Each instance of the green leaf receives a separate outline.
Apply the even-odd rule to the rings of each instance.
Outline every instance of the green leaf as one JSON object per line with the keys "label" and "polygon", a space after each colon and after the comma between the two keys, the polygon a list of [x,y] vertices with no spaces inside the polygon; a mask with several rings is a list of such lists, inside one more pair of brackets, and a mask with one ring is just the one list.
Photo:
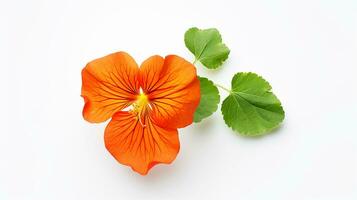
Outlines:
{"label": "green leaf", "polygon": [[266,133],[277,127],[284,119],[284,111],[279,100],[270,90],[272,89],[269,83],[261,77],[254,73],[236,73],[232,80],[232,88],[230,94],[223,102],[221,110],[226,124],[234,130],[243,135],[252,136],[264,135]]}
{"label": "green leaf", "polygon": [[200,90],[201,96],[199,105],[195,112],[194,117],[194,122],[199,122],[203,119],[208,117],[214,113],[217,109],[218,108],[218,104],[220,101],[219,91],[218,90],[214,83],[208,79],[203,77],[198,77],[200,81]]}
{"label": "green leaf", "polygon": [[199,29],[195,27],[186,31],[184,39],[186,47],[195,55],[195,62],[199,61],[205,66],[210,69],[215,69],[222,65],[222,64],[228,57],[230,51],[226,45],[222,43],[222,39],[220,34],[218,30],[214,28],[206,29]]}

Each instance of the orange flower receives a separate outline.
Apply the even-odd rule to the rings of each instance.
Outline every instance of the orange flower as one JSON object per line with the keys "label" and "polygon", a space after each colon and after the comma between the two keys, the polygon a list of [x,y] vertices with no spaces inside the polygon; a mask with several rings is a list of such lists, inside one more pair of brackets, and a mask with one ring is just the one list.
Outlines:
{"label": "orange flower", "polygon": [[129,54],[122,52],[117,52],[95,60],[88,63],[82,71],[82,88],[81,95],[84,99],[85,103],[82,116],[88,121],[94,123],[104,122],[112,117],[105,130],[104,138],[106,148],[115,158],[119,162],[125,165],[131,166],[133,170],[143,175],[147,174],[148,170],[158,163],[170,163],[175,159],[180,147],[177,128],[182,128],[192,123],[194,112],[199,103],[200,97],[200,89],[195,67],[190,63],[179,56],[171,55],[164,58],[157,56],[152,56],[142,63],[140,68]]}

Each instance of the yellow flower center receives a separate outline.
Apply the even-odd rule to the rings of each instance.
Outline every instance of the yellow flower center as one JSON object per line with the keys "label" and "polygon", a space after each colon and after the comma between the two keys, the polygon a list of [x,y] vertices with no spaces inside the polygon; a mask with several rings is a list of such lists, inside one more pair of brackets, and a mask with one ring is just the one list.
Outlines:
{"label": "yellow flower center", "polygon": [[137,100],[131,105],[133,106],[131,112],[135,114],[138,118],[141,125],[144,127],[147,126],[142,122],[142,118],[145,117],[146,114],[148,110],[148,107],[150,107],[149,103],[149,99],[147,95],[141,92],[137,97]]}
{"label": "yellow flower center", "polygon": [[148,104],[149,101],[147,95],[143,94],[145,93],[140,93],[137,97],[137,99],[133,106],[134,106],[134,110],[141,112],[139,111],[143,111]]}

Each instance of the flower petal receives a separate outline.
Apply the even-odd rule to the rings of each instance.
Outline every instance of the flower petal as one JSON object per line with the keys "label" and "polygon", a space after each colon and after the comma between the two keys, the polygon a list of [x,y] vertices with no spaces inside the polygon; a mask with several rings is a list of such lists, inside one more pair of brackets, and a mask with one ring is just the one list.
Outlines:
{"label": "flower petal", "polygon": [[164,127],[179,128],[184,127],[192,123],[195,110],[199,104],[200,96],[200,91],[199,82],[194,65],[179,56],[169,55],[164,59],[159,56],[153,56],[142,63],[140,70],[140,76],[139,78],[142,89],[149,97],[150,102],[153,109],[152,115],[155,122]]}
{"label": "flower petal", "polygon": [[124,52],[117,52],[89,62],[82,71],[82,90],[81,95],[85,101],[85,105],[83,111],[83,116],[87,121],[96,123],[105,121],[111,117],[116,112],[130,105],[136,98],[139,93],[139,89],[138,76],[139,70],[138,66],[132,57],[128,54]]}
{"label": "flower petal", "polygon": [[115,114],[106,128],[104,137],[107,150],[115,157],[117,161],[125,165],[131,166],[133,170],[143,175],[147,174],[150,168],[157,164],[162,163],[170,164],[175,159],[180,147],[177,129],[165,129],[158,126],[147,117],[142,121],[145,125],[145,127],[142,126],[136,116],[129,112],[120,111]]}

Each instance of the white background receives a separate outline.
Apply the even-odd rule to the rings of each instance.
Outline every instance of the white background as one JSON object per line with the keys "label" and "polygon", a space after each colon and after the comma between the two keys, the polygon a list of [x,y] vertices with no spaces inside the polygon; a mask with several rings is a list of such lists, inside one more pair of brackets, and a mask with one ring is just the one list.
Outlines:
{"label": "white background", "polygon": [[[231,199],[258,200],[357,200],[357,93],[357,4],[356,0],[244,1],[163,1],[87,1],[62,0],[58,1],[6,1],[0,0],[0,87],[1,91],[0,164],[0,200],[26,199],[41,200],[60,199]],[[117,163],[106,150],[103,143],[103,134],[106,124],[91,124],[83,120],[81,113],[84,101],[80,98],[81,70],[88,61],[122,49],[128,52],[140,63],[151,55],[177,54],[191,61],[193,57],[184,46],[183,33],[192,26],[203,28],[215,27],[219,29],[225,42],[232,49],[229,59],[220,70],[209,71],[198,65],[198,73],[228,87],[234,73],[242,71],[252,71],[260,74],[272,84],[273,90],[281,100],[286,112],[286,119],[280,129],[267,136],[259,138],[247,138],[238,135],[225,126],[219,109],[211,118],[180,130],[181,151],[173,164],[155,166],[147,176],[140,176],[127,167]],[[221,90],[222,101],[227,94]]]}

